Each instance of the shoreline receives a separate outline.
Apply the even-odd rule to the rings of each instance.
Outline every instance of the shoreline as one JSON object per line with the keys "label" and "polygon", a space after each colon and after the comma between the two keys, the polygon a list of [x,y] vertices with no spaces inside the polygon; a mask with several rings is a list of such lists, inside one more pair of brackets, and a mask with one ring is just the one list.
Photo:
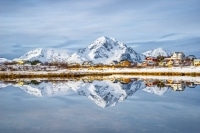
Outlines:
{"label": "shoreline", "polygon": [[145,76],[183,76],[200,77],[200,67],[174,67],[170,68],[110,68],[92,69],[84,68],[74,69],[76,68],[70,69],[63,69],[55,71],[0,71],[0,79],[9,78],[57,78],[55,77],[62,78],[71,78],[75,77],[94,76],[104,76],[119,75],[140,76],[138,75]]}

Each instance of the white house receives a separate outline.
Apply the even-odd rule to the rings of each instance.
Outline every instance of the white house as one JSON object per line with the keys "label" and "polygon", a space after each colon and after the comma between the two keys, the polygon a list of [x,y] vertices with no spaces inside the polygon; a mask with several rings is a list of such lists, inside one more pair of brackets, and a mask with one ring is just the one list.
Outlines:
{"label": "white house", "polygon": [[171,59],[178,60],[184,60],[185,58],[185,54],[182,52],[174,52],[171,57]]}

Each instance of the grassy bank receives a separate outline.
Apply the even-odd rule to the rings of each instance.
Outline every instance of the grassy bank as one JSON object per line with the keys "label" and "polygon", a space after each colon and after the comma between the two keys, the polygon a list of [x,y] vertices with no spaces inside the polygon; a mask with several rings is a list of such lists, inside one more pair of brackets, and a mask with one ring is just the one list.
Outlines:
{"label": "grassy bank", "polygon": [[2,72],[0,74],[0,79],[16,79],[27,78],[51,78],[49,79],[56,78],[64,78],[68,79],[79,78],[86,76],[102,76],[119,75],[132,75],[151,76],[187,76],[200,77],[200,72],[166,72],[104,72],[100,73],[92,72],[72,73],[38,73],[33,73],[35,72],[29,73],[22,73],[24,72],[19,73],[9,72],[10,73]]}

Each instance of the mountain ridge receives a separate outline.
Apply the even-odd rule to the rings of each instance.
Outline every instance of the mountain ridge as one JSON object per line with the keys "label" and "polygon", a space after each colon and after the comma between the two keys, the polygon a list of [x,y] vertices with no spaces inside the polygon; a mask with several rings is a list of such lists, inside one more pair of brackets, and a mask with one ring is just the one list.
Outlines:
{"label": "mountain ridge", "polygon": [[103,36],[98,38],[92,43],[86,47],[78,50],[74,52],[69,50],[58,49],[52,48],[37,48],[33,50],[27,52],[23,55],[18,58],[13,59],[13,61],[22,60],[27,60],[31,61],[35,60],[39,60],[44,63],[45,62],[62,62],[73,63],[77,63],[81,64],[86,61],[91,61],[95,64],[101,63],[104,64],[109,64],[117,61],[118,62],[125,60],[136,63],[141,62],[144,60],[145,56],[153,56],[155,57],[159,55],[168,56],[170,55],[169,52],[161,48],[153,49],[154,50],[149,50],[141,54],[133,50],[133,48],[129,47],[124,43],[119,41],[114,38],[110,37]]}
{"label": "mountain ridge", "polygon": [[28,61],[38,60],[44,63],[45,62],[66,62],[68,57],[70,56],[71,52],[72,51],[66,50],[57,49],[49,48],[36,48],[36,49],[29,51],[23,55],[18,58],[15,58],[14,61],[19,60],[30,60]]}
{"label": "mountain ridge", "polygon": [[142,53],[143,55],[148,56],[154,57],[161,56],[165,56],[166,57],[171,55],[171,52],[167,50],[162,49],[164,48],[159,47],[154,49],[148,50]]}

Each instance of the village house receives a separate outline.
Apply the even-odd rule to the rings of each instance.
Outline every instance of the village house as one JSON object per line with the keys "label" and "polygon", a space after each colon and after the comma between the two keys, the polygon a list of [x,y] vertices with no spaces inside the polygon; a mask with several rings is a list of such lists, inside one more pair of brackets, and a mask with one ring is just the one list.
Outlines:
{"label": "village house", "polygon": [[166,58],[165,60],[166,64],[164,64],[168,67],[172,67],[172,66],[174,63],[173,59],[170,59]]}
{"label": "village house", "polygon": [[82,66],[78,63],[70,63],[69,65],[68,63],[68,68],[75,69],[75,70],[81,67]]}
{"label": "village house", "polygon": [[91,61],[84,61],[82,65],[83,67],[87,67],[94,66],[94,63]]}
{"label": "village house", "polygon": [[200,59],[194,59],[193,61],[193,65],[196,66],[200,66]]}
{"label": "village house", "polygon": [[17,62],[16,60],[17,64],[22,65],[24,64],[24,61],[22,60],[17,60]]}
{"label": "village house", "polygon": [[197,58],[193,55],[188,55],[183,62],[183,66],[189,66],[193,65],[193,60]]}
{"label": "village house", "polygon": [[166,62],[166,66],[170,67],[173,66],[178,66],[182,65],[184,60],[185,60],[185,54],[182,52],[175,52],[170,56],[172,57],[166,58],[163,60]]}
{"label": "village house", "polygon": [[195,57],[197,56],[192,55],[188,55],[186,58],[186,60],[192,61],[197,58]]}
{"label": "village house", "polygon": [[142,63],[138,63],[137,66],[139,66],[146,67],[147,65],[147,61],[145,59]]}
{"label": "village house", "polygon": [[184,60],[185,58],[185,54],[182,52],[174,52],[171,57],[171,59],[178,60]]}
{"label": "village house", "polygon": [[119,66],[124,67],[130,67],[131,66],[131,62],[130,62],[126,60],[119,62]]}
{"label": "village house", "polygon": [[143,66],[157,66],[158,64],[157,58],[155,57],[153,57],[149,56],[148,58],[147,56],[143,62]]}

